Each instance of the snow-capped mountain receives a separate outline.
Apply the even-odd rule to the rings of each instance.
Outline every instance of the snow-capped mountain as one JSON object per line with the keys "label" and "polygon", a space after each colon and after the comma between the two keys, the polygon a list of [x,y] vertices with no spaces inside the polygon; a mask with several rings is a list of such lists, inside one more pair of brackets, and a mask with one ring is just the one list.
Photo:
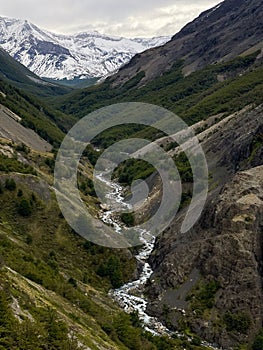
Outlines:
{"label": "snow-capped mountain", "polygon": [[72,35],[59,35],[39,28],[35,25],[25,20],[12,19],[4,17],[0,17],[0,45],[14,58],[40,77],[55,79],[59,80],[66,79],[70,80],[76,78],[102,77],[110,74],[116,71],[123,65],[129,62],[134,55],[152,47],[160,46],[170,40],[170,37],[158,37],[150,39],[143,38],[129,39],[121,37],[113,37],[101,34],[97,32],[85,32]]}

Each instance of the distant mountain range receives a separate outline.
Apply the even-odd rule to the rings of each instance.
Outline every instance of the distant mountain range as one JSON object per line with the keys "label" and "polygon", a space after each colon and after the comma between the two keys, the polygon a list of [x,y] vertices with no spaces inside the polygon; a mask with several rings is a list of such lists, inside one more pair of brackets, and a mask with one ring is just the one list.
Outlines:
{"label": "distant mountain range", "polygon": [[85,32],[73,35],[61,35],[49,32],[41,29],[26,20],[23,20],[0,17],[0,44],[11,56],[24,65],[38,76],[58,80],[66,79],[71,80],[76,78],[81,79],[108,76],[130,61],[133,56],[150,48],[162,45],[171,39],[168,37],[144,38],[129,39],[121,37],[113,37],[101,34],[97,32]]}

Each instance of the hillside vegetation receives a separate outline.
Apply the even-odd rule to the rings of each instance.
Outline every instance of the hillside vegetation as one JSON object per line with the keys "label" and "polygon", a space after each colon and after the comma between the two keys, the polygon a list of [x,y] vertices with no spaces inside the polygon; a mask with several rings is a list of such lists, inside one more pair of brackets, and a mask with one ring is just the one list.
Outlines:
{"label": "hillside vegetation", "polygon": [[47,102],[40,100],[36,97],[27,93],[24,91],[16,88],[6,82],[7,81],[0,80],[0,103],[8,108],[22,118],[22,125],[35,131],[43,138],[55,146],[59,145],[63,138],[64,133],[74,124],[75,119],[50,107]]}
{"label": "hillside vegetation", "polygon": [[143,86],[137,87],[138,82],[143,78],[144,74],[141,72],[123,85],[112,88],[110,78],[101,84],[54,100],[54,105],[63,112],[80,118],[97,109],[112,104],[122,102],[143,102],[155,104],[168,109],[182,117],[188,124],[192,124],[208,117],[222,112],[228,114],[234,111],[239,110],[251,103],[260,104],[263,98],[263,70],[262,63],[257,60],[258,52],[245,57],[239,57],[229,62],[211,65],[199,71],[193,73],[187,76],[182,75],[183,61],[177,61],[171,70]]}
{"label": "hillside vegetation", "polygon": [[[0,219],[0,349],[59,349],[63,350],[68,349],[132,349],[137,350],[144,349],[159,350],[176,348],[181,349],[206,349],[183,338],[154,337],[143,329],[136,313],[126,314],[117,307],[107,294],[110,288],[117,288],[133,277],[136,266],[132,253],[127,250],[113,250],[95,245],[85,240],[73,232],[64,219],[57,205],[54,193],[49,187],[52,183],[53,155],[49,153],[39,153],[27,147],[2,140],[0,144],[0,202],[1,206]],[[89,187],[90,183],[89,174],[83,170],[79,179],[83,198],[94,212],[98,211],[98,203]],[[9,150],[8,155],[1,154],[7,150]],[[20,161],[26,159],[30,165]],[[84,186],[85,181],[88,185]]]}

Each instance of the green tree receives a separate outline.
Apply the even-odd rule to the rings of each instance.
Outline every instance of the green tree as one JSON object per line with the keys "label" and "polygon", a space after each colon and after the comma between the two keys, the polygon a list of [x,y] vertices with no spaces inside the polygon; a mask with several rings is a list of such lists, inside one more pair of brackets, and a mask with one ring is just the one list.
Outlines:
{"label": "green tree", "polygon": [[11,191],[14,191],[16,188],[16,184],[14,180],[15,179],[9,178],[11,179],[6,179],[5,184],[5,188]]}
{"label": "green tree", "polygon": [[121,264],[119,258],[115,256],[111,256],[105,264],[101,264],[98,269],[97,274],[102,277],[104,277],[108,276],[112,285],[114,288],[118,288],[122,285],[123,281],[123,278],[121,268]]}
{"label": "green tree", "polygon": [[0,290],[0,349],[10,349],[12,346],[14,341],[13,340],[14,336],[13,332],[16,328],[17,324],[17,321],[16,321],[9,305],[9,299],[7,294],[4,290]]}
{"label": "green tree", "polygon": [[22,216],[26,217],[30,216],[32,212],[32,208],[30,203],[27,199],[23,198],[22,198],[18,205],[18,213]]}
{"label": "green tree", "polygon": [[252,350],[262,350],[263,348],[263,328],[258,335],[256,337],[254,342],[252,346]]}

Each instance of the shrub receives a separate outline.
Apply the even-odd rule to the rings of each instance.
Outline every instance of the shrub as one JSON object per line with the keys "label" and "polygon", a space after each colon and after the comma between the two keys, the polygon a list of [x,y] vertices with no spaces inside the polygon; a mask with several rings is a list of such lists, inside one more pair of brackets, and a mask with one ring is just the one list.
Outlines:
{"label": "shrub", "polygon": [[16,172],[26,174],[32,174],[37,175],[36,172],[33,167],[27,164],[25,164],[19,161],[16,157],[10,158],[4,155],[0,154],[0,171],[5,173]]}
{"label": "shrub", "polygon": [[53,172],[55,164],[55,159],[53,158],[46,158],[45,161],[45,163]]}
{"label": "shrub", "polygon": [[18,197],[22,197],[23,195],[23,191],[20,189],[19,188],[17,195]]}
{"label": "shrub", "polygon": [[248,330],[251,324],[251,320],[250,318],[246,313],[242,312],[232,313],[229,311],[224,315],[224,323],[225,321],[227,331],[231,332],[232,331],[236,331],[242,333],[247,333]]}
{"label": "shrub", "polygon": [[195,335],[192,339],[191,344],[195,346],[200,346],[202,343],[201,339],[200,338],[200,337]]}
{"label": "shrub", "polygon": [[129,227],[134,226],[134,217],[132,213],[122,213],[120,219],[121,217],[122,222]]}
{"label": "shrub", "polygon": [[23,152],[27,154],[29,153],[29,148],[23,143],[21,144],[20,144],[15,147],[16,151],[21,152]]}
{"label": "shrub", "polygon": [[70,284],[75,288],[77,288],[77,282],[74,278],[70,277],[68,281],[69,285]]}
{"label": "shrub", "polygon": [[6,179],[5,184],[5,188],[10,191],[14,191],[16,188],[16,184],[14,180],[15,179],[10,178],[12,179]]}
{"label": "shrub", "polygon": [[173,158],[180,175],[182,183],[183,182],[188,182],[192,183],[193,181],[193,175],[191,165],[185,153],[183,152],[180,153]]}
{"label": "shrub", "polygon": [[263,348],[263,328],[258,335],[256,337],[254,342],[252,346],[252,350],[262,350]]}
{"label": "shrub", "polygon": [[198,284],[198,286],[187,296],[187,300],[191,300],[191,304],[193,308],[201,314],[205,311],[204,310],[213,308],[215,301],[215,297],[216,293],[219,288],[220,287],[218,282],[216,281],[210,281],[206,283],[203,281]]}
{"label": "shrub", "polygon": [[18,205],[18,213],[22,216],[26,217],[30,216],[32,212],[32,208],[30,203],[27,199],[23,198],[22,198]]}

